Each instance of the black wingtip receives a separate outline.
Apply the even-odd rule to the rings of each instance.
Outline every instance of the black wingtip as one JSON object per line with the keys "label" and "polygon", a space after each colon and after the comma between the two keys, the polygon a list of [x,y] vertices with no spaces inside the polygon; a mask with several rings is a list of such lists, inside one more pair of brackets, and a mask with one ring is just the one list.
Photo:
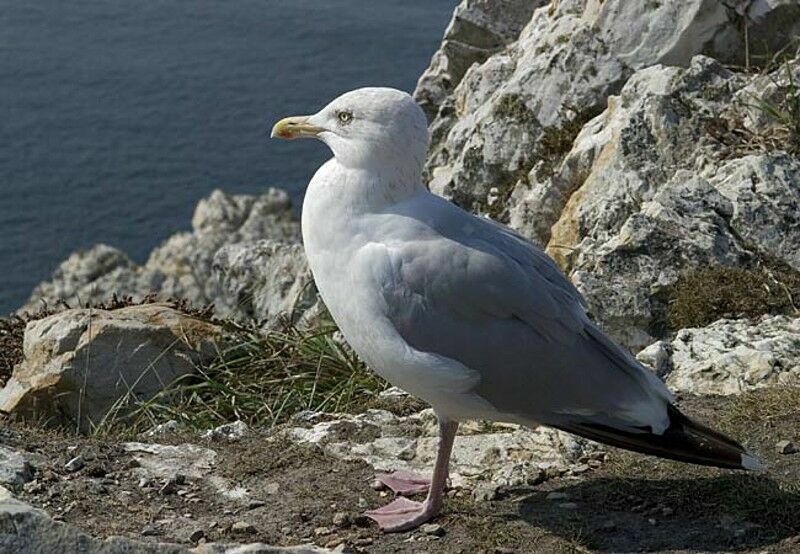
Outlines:
{"label": "black wingtip", "polygon": [[659,434],[650,432],[646,429],[633,431],[587,421],[556,425],[561,429],[599,442],[629,450],[684,462],[730,469],[751,470],[759,470],[763,467],[759,459],[748,452],[737,442],[718,432],[692,420],[683,414],[675,406],[671,405],[667,407],[670,424],[664,432]]}

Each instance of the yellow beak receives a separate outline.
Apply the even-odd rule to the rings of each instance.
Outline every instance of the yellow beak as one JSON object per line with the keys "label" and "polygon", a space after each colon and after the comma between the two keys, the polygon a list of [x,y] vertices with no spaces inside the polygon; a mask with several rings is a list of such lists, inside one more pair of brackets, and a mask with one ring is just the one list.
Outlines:
{"label": "yellow beak", "polygon": [[295,116],[282,119],[275,124],[271,131],[270,138],[277,138],[289,140],[298,138],[309,137],[315,137],[326,129],[308,123],[309,116]]}

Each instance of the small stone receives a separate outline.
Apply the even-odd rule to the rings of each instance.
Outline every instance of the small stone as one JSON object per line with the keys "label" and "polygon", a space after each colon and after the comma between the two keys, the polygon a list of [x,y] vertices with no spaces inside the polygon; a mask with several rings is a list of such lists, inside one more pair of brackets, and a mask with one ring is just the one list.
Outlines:
{"label": "small stone", "polygon": [[76,456],[67,462],[64,467],[65,470],[71,473],[76,472],[82,469],[85,465],[84,459],[80,456]]}
{"label": "small stone", "polygon": [[424,524],[420,527],[420,531],[425,535],[442,537],[445,533],[445,529],[441,525],[437,524],[432,524]]}
{"label": "small stone", "polygon": [[182,474],[179,473],[175,475],[174,480],[176,485],[184,485],[186,482],[186,476]]}
{"label": "small stone", "polygon": [[358,538],[353,541],[354,545],[359,547],[372,545],[374,541],[371,537],[364,537],[362,538]]}
{"label": "small stone", "polygon": [[288,526],[285,526],[281,528],[280,531],[283,535],[291,535],[292,531],[292,528]]}
{"label": "small stone", "polygon": [[379,480],[375,479],[370,483],[370,487],[374,490],[378,491],[382,491],[386,489],[386,485],[382,482]]}
{"label": "small stone", "polygon": [[313,532],[315,536],[320,536],[329,535],[333,533],[334,531],[332,528],[328,527],[321,526],[314,529],[314,532]]}
{"label": "small stone", "polygon": [[657,524],[657,520],[654,518],[648,518],[648,522],[651,526],[655,526]]}
{"label": "small stone", "polygon": [[568,494],[561,492],[551,492],[546,495],[546,499],[549,500],[553,501],[558,500],[565,500],[569,498]]}
{"label": "small stone", "polygon": [[337,547],[343,544],[344,542],[343,538],[337,537],[333,537],[324,544],[323,546],[328,549],[332,549]]}
{"label": "small stone", "polygon": [[256,509],[262,507],[266,505],[266,502],[259,500],[255,499],[257,500],[251,500],[248,504],[247,508],[250,510]]}
{"label": "small stone", "polygon": [[796,453],[798,450],[797,446],[791,441],[787,440],[782,440],[777,443],[775,447],[777,452],[781,454],[789,454]]}
{"label": "small stone", "polygon": [[158,535],[158,531],[155,527],[149,526],[145,526],[141,531],[141,535],[146,536],[153,536]]}
{"label": "small stone", "polygon": [[663,509],[662,507],[661,514],[664,516],[670,516],[674,513],[674,509],[669,507],[664,507]]}
{"label": "small stone", "polygon": [[357,501],[357,505],[360,510],[366,510],[369,506],[369,505],[366,499],[362,497],[359,497]]}
{"label": "small stone", "polygon": [[333,524],[337,527],[346,527],[350,525],[350,518],[348,514],[344,512],[336,512],[333,516],[332,520]]}
{"label": "small stone", "polygon": [[153,482],[149,479],[143,477],[139,479],[138,483],[138,487],[141,488],[146,488],[151,486]]}
{"label": "small stone", "polygon": [[248,522],[244,521],[236,521],[231,527],[231,532],[235,534],[251,534],[257,532],[254,526]]}
{"label": "small stone", "polygon": [[205,538],[205,531],[202,529],[197,529],[192,532],[189,537],[190,542],[195,543],[199,542],[201,539]]}
{"label": "small stone", "polygon": [[273,495],[277,494],[280,488],[280,484],[276,482],[272,482],[267,484],[264,488],[264,493],[268,495]]}

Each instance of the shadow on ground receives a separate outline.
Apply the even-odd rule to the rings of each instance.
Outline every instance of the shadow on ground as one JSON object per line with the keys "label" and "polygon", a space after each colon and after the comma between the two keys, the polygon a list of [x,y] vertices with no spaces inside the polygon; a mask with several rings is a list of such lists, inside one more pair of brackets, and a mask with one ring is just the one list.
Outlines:
{"label": "shadow on ground", "polygon": [[796,535],[800,526],[800,489],[785,487],[768,477],[747,475],[726,475],[706,478],[649,480],[645,479],[600,478],[574,484],[549,492],[536,492],[523,499],[519,506],[519,516],[532,526],[543,528],[555,535],[579,541],[583,546],[598,552],[608,552],[680,550],[718,552],[747,550],[781,544],[781,548],[800,548]]}

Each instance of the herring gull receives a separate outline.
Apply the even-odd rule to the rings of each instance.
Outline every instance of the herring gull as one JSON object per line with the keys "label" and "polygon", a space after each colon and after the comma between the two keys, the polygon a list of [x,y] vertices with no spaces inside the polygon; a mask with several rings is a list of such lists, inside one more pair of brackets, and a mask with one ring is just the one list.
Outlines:
{"label": "herring gull", "polygon": [[[735,441],[686,417],[675,407],[672,395],[657,377],[606,336],[588,316],[583,298],[550,258],[537,247],[503,225],[469,213],[426,189],[421,176],[428,145],[427,120],[409,94],[389,88],[363,88],[343,94],[312,116],[288,117],[275,124],[270,136],[285,139],[312,137],[322,140],[333,152],[333,158],[320,167],[308,185],[302,210],[302,234],[306,255],[320,294],[343,335],[368,366],[392,383],[431,404],[438,418],[439,448],[431,479],[403,472],[377,476],[400,496],[386,506],[366,512],[385,531],[409,530],[433,518],[441,509],[451,450],[460,420],[483,419],[515,423],[530,427],[546,425],[614,446],[676,460],[733,469],[758,469],[759,461]],[[401,496],[428,489],[426,500],[418,503]]]}

